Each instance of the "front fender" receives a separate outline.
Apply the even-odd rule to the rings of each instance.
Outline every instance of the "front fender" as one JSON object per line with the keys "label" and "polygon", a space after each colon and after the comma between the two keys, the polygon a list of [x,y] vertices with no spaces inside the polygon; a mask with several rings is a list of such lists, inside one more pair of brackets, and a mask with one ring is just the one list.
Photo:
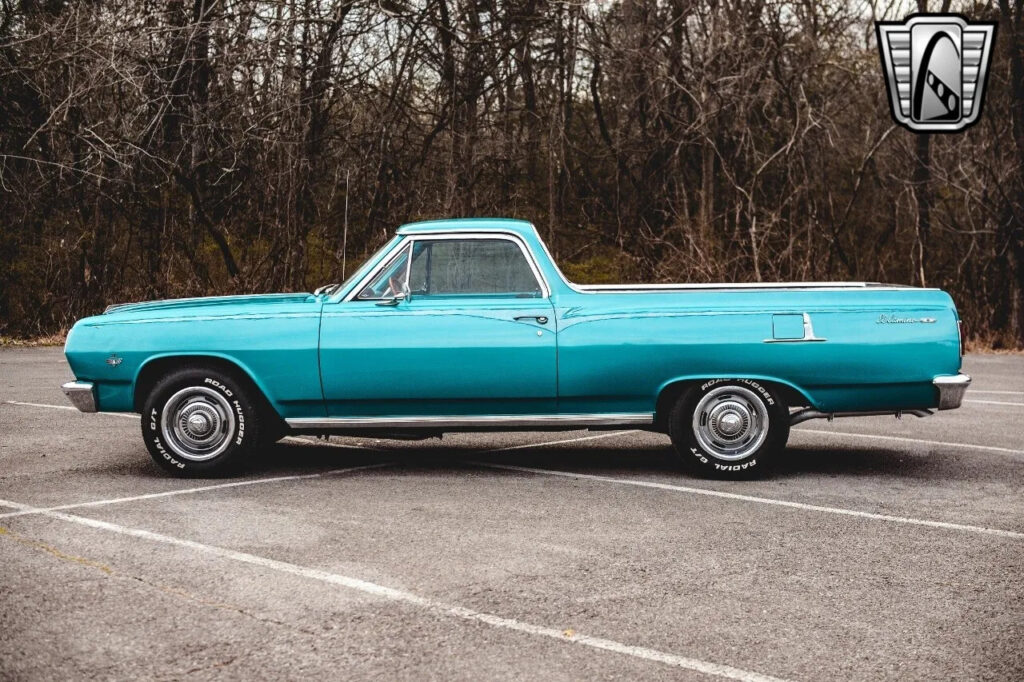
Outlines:
{"label": "front fender", "polygon": [[251,380],[281,417],[323,415],[323,397],[319,373],[318,344],[320,302],[288,302],[269,312],[264,305],[258,314],[245,311],[216,317],[195,317],[181,316],[157,320],[111,319],[107,316],[87,318],[77,323],[68,337],[65,353],[77,379],[95,383],[100,411],[135,411],[135,393],[141,376],[156,363],[166,363],[173,358],[190,359],[208,358],[231,364]]}

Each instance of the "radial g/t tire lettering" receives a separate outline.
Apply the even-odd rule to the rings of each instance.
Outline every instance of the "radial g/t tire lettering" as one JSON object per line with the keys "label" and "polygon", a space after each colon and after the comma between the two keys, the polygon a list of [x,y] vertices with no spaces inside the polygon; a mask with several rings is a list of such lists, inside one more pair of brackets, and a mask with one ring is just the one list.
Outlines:
{"label": "radial g/t tire lettering", "polygon": [[223,370],[194,366],[176,369],[158,380],[144,401],[141,429],[146,446],[156,463],[174,475],[184,477],[217,475],[234,470],[252,454],[260,438],[257,407],[244,384]]}
{"label": "radial g/t tire lettering", "polygon": [[747,478],[764,472],[772,460],[784,449],[789,433],[789,417],[788,408],[777,390],[766,382],[744,379],[711,379],[694,384],[678,398],[669,416],[669,434],[678,457],[687,468],[706,476],[722,478]]}

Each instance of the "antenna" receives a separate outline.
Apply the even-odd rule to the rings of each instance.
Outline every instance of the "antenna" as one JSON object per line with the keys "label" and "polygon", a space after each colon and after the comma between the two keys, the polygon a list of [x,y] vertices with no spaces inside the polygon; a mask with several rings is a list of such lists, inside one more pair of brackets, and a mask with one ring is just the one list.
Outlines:
{"label": "antenna", "polygon": [[342,269],[341,278],[344,282],[346,275],[347,240],[348,222],[349,187],[350,170],[346,169],[346,175],[345,198],[344,210],[343,233],[342,260]]}

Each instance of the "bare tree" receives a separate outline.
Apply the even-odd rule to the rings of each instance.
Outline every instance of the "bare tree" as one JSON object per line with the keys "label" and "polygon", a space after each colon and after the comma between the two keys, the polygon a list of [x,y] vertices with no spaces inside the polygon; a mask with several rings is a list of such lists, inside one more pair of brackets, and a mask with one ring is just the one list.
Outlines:
{"label": "bare tree", "polygon": [[308,288],[340,277],[342,265],[373,249],[402,221],[456,215],[511,215],[536,222],[572,277],[588,280],[746,280],[859,278],[944,286],[952,291],[975,338],[993,345],[1024,346],[1024,31],[1020,1],[970,4],[915,2],[919,10],[951,9],[1001,22],[983,118],[977,127],[958,135],[915,135],[891,123],[871,20],[900,17],[914,5],[770,0],[624,0],[613,2],[505,0],[143,0],[139,2],[0,0],[0,314],[0,334],[32,334],[54,331],[110,302],[148,297]]}

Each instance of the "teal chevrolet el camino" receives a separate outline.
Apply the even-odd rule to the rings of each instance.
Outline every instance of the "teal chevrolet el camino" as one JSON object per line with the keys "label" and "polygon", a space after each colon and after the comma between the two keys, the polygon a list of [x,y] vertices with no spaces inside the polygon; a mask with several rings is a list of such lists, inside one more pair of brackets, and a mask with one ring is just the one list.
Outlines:
{"label": "teal chevrolet el camino", "polygon": [[290,433],[431,437],[454,431],[546,430],[639,428],[668,433],[682,464],[709,475],[740,477],[762,470],[785,446],[791,425],[811,418],[885,414],[922,416],[959,406],[971,378],[960,372],[962,353],[958,314],[949,295],[940,290],[862,283],[819,283],[580,286],[566,280],[531,224],[516,220],[476,219],[409,223],[344,283],[305,293],[180,299],[111,306],[103,314],[78,321],[68,336],[65,353],[77,380],[62,386],[72,403],[84,412],[140,412],[143,439],[155,462],[177,476],[206,475],[239,465],[255,450]]}

